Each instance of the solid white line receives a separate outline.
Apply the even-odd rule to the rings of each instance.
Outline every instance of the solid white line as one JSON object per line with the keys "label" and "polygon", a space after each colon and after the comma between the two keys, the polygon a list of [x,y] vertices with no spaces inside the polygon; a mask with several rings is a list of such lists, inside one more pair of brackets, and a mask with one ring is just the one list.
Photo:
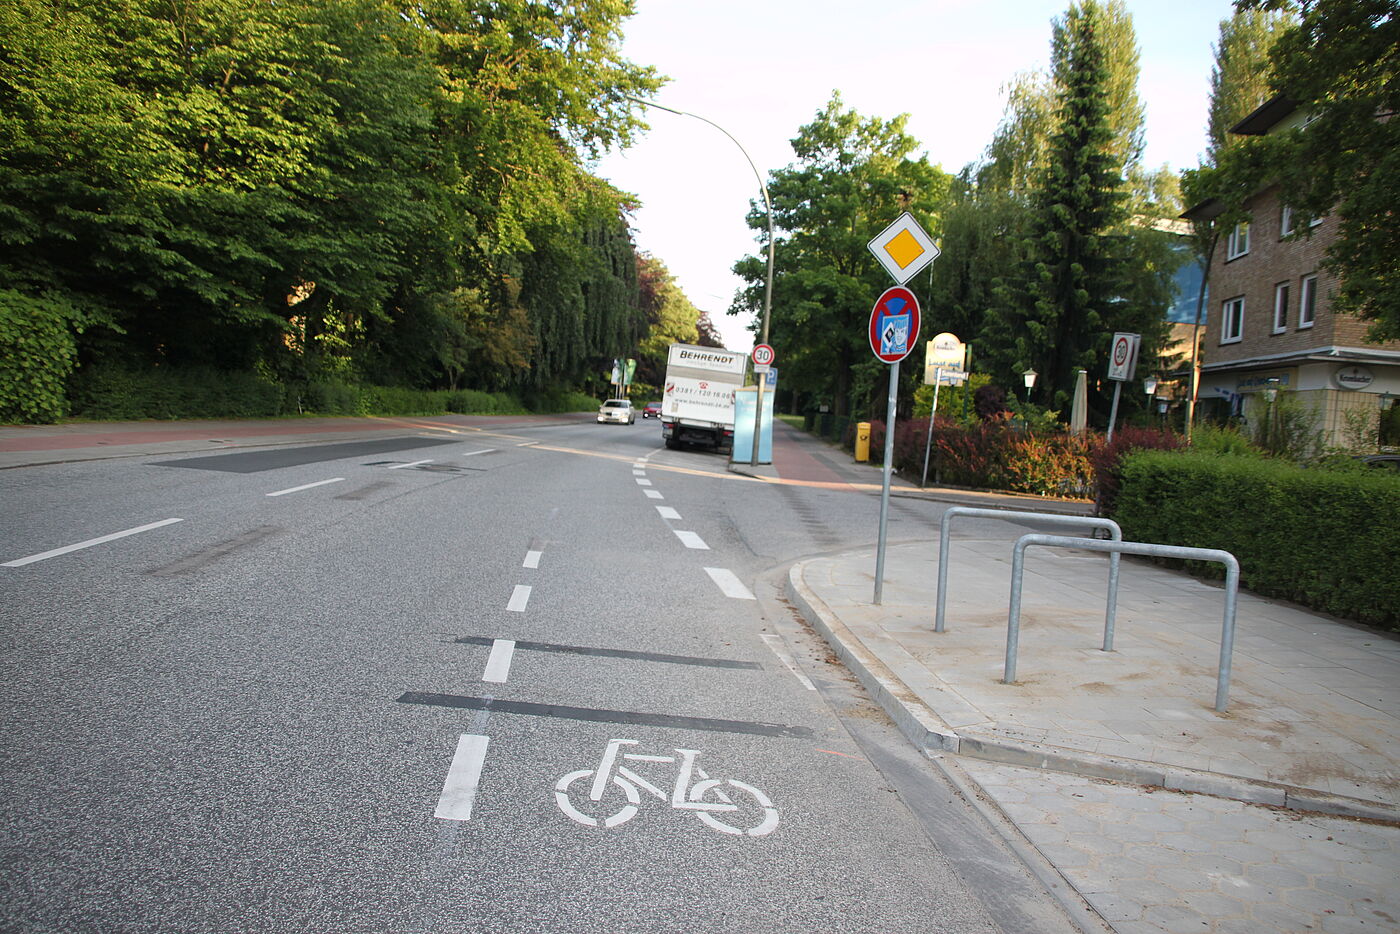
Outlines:
{"label": "solid white line", "polygon": [[655,499],[664,499],[664,497],[660,491],[653,489],[647,489],[643,491],[647,497]]}
{"label": "solid white line", "polygon": [[483,449],[481,450],[467,452],[463,452],[460,456],[471,456],[494,452],[498,449]]}
{"label": "solid white line", "polygon": [[680,515],[674,508],[667,506],[655,506],[660,516],[665,519],[672,519],[677,520],[682,519]]}
{"label": "solid white line", "polygon": [[523,612],[525,609],[531,594],[532,587],[527,585],[516,585],[507,607],[507,611]]}
{"label": "solid white line", "polygon": [[142,526],[110,534],[5,563],[0,566],[9,567],[19,567],[104,543],[178,522],[183,521],[179,518],[170,518]]}
{"label": "solid white line", "polygon": [[295,487],[265,494],[268,497],[276,497],[308,489],[338,482],[342,482],[345,478],[339,477],[310,483]]}
{"label": "solid white line", "polygon": [[529,550],[526,555],[523,563],[523,567],[527,568],[538,569],[542,552],[537,550]]}
{"label": "solid white line", "polygon": [[799,671],[792,656],[786,649],[780,636],[773,634],[761,634],[762,638],[774,654],[808,690],[815,690],[815,685],[810,679]]}
{"label": "solid white line", "polygon": [[638,485],[643,486],[651,486],[653,482],[648,479],[641,478],[637,478],[635,481]]}
{"label": "solid white line", "polygon": [[706,567],[705,571],[720,588],[726,596],[737,599],[745,599],[752,600],[756,599],[752,593],[737,577],[732,571],[722,568],[710,568]]}
{"label": "solid white line", "polygon": [[490,737],[482,735],[462,734],[460,738],[435,811],[435,817],[443,819],[466,821],[470,819],[475,796],[479,787],[480,776]]}
{"label": "solid white line", "polygon": [[483,681],[499,683],[503,683],[507,680],[516,642],[512,640],[496,639],[493,643],[482,678]]}
{"label": "solid white line", "polygon": [[687,548],[699,550],[709,550],[709,546],[704,542],[698,534],[691,531],[673,530],[677,536]]}
{"label": "solid white line", "polygon": [[418,466],[424,464],[431,463],[433,459],[425,459],[409,463],[399,464],[389,466],[387,469],[400,469]]}

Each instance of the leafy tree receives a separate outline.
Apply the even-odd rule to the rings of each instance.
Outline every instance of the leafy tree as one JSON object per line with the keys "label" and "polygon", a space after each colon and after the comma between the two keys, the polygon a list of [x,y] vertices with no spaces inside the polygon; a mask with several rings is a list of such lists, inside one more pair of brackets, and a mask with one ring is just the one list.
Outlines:
{"label": "leafy tree", "polygon": [[638,349],[636,381],[652,385],[660,385],[664,377],[669,348],[672,343],[695,344],[699,339],[698,324],[701,314],[675,282],[674,278],[660,260],[647,254],[638,254],[637,266],[640,306],[648,325],[647,332]]}
{"label": "leafy tree", "polygon": [[[1252,141],[1250,147],[1268,151],[1247,158],[1267,166],[1269,180],[1278,182],[1301,217],[1301,230],[1309,231],[1308,219],[1333,212],[1338,220],[1338,240],[1329,248],[1327,261],[1342,283],[1334,307],[1371,321],[1370,340],[1400,339],[1400,215],[1400,122],[1393,117],[1400,109],[1400,10],[1394,0],[1309,0],[1299,5],[1297,24],[1278,39],[1271,52],[1273,90],[1295,101],[1312,120],[1305,128],[1290,130]],[[1294,7],[1282,0],[1237,0],[1239,10],[1285,11]]]}
{"label": "leafy tree", "polygon": [[1211,77],[1211,90],[1207,130],[1208,142],[1207,164],[1215,165],[1219,152],[1241,138],[1230,135],[1229,130],[1270,98],[1274,93],[1270,86],[1269,51],[1289,24],[1287,16],[1280,13],[1257,10],[1241,10],[1220,23],[1218,41],[1213,47],[1214,60]]}
{"label": "leafy tree", "polygon": [[[907,114],[888,120],[863,116],[845,107],[836,93],[810,123],[800,128],[792,143],[797,162],[771,174],[769,185],[776,229],[787,233],[776,242],[774,291],[770,321],[770,341],[783,354],[785,383],[794,390],[830,398],[837,414],[868,407],[881,366],[869,352],[866,323],[875,298],[891,283],[867,248],[867,242],[907,209],[932,233],[936,233],[938,213],[950,183],[949,177],[916,151],[918,144],[906,131]],[[746,256],[734,270],[750,284],[737,299],[730,313],[760,308],[767,261],[761,256]],[[750,212],[749,226],[766,233],[767,219],[760,208]]]}
{"label": "leafy tree", "polygon": [[1127,193],[1110,115],[1108,74],[1102,35],[1104,16],[1098,3],[1087,0],[1055,23],[1054,66],[1057,129],[1051,139],[1048,161],[1038,175],[1031,197],[1032,221],[1020,275],[1002,281],[998,302],[989,314],[982,334],[983,362],[990,361],[996,374],[1010,384],[1027,365],[1041,374],[1033,392],[1051,406],[1067,410],[1077,367],[1095,369],[1115,329],[1137,330],[1152,322],[1126,293],[1123,269],[1128,257],[1122,235],[1127,223]]}

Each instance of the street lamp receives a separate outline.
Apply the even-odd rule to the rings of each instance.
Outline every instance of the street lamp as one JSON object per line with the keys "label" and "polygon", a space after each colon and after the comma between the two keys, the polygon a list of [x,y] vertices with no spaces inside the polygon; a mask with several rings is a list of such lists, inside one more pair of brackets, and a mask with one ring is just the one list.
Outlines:
{"label": "street lamp", "polygon": [[[702,116],[624,94],[625,99],[641,105],[700,120],[719,130],[740,149],[759,183],[765,206],[768,230],[768,250],[764,300],[761,323],[761,336],[760,343],[767,344],[769,340],[769,324],[774,265],[774,230],[772,209],[767,185],[750,156],[737,139],[720,125]],[[759,456],[759,443],[765,379],[756,374],[756,400],[751,465],[757,469]]]}
{"label": "street lamp", "polygon": [[1026,400],[1029,405],[1029,400],[1030,392],[1034,385],[1039,374],[1031,368],[1022,373],[1026,392]]}

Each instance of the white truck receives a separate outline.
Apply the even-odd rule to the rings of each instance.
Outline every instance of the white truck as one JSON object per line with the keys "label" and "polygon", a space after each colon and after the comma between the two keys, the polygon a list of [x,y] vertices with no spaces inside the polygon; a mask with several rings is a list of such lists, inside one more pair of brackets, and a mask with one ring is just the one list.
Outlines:
{"label": "white truck", "polygon": [[744,384],[748,357],[741,352],[683,344],[672,344],[669,350],[661,412],[662,435],[667,447],[673,449],[689,444],[705,445],[717,451],[732,451],[734,427],[735,391]]}

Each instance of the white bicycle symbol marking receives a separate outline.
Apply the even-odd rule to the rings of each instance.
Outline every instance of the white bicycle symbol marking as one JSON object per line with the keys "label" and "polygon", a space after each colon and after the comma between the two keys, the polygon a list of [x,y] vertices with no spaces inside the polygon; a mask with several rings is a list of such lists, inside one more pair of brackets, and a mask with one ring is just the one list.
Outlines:
{"label": "white bicycle symbol marking", "polygon": [[[778,811],[764,792],[750,784],[734,779],[712,779],[695,762],[699,750],[675,749],[681,758],[675,784],[669,794],[617,760],[675,765],[678,757],[619,752],[622,746],[639,745],[637,740],[615,739],[609,742],[597,768],[574,771],[562,776],[555,785],[555,796],[560,809],[573,820],[586,826],[612,828],[627,822],[638,813],[642,789],[663,802],[669,801],[672,809],[694,811],[699,819],[713,830],[734,835],[763,836],[775,830],[779,821]],[[615,804],[603,802],[604,795],[612,788],[620,790],[627,800],[616,812],[606,814]],[[741,792],[754,802],[737,803],[735,792]],[[590,816],[584,809],[596,810],[600,816]],[[692,775],[701,779],[691,785]],[[581,779],[588,783],[574,788]],[[731,822],[719,819],[722,814]]]}

